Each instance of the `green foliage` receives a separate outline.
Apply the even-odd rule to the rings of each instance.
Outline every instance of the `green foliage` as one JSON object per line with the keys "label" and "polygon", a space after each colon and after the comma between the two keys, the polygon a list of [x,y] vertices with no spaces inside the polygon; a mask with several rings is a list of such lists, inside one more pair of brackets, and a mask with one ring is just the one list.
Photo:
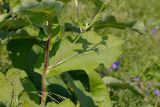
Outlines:
{"label": "green foliage", "polygon": [[[6,44],[8,57],[12,64],[9,69],[0,73],[0,85],[4,88],[0,90],[0,103],[7,106],[22,107],[40,107],[40,97],[43,97],[41,87],[45,84],[41,84],[41,80],[45,80],[46,95],[45,102],[46,107],[67,107],[112,107],[112,103],[110,99],[109,88],[114,86],[102,79],[95,69],[99,67],[102,63],[108,69],[117,59],[122,53],[122,49],[123,40],[109,33],[104,34],[102,30],[108,29],[109,27],[113,27],[123,29],[130,28],[142,34],[146,31],[142,23],[136,22],[123,22],[119,23],[114,16],[110,14],[105,18],[108,2],[106,1],[97,0],[81,1],[76,4],[77,1],[63,0],[59,1],[53,0],[15,0],[17,1],[9,0],[6,7],[2,10],[8,10],[0,16],[0,44]],[[120,86],[123,86],[142,96],[139,88],[131,85],[132,84],[120,81]],[[43,70],[47,64],[44,60],[44,56],[47,56],[49,62],[49,66],[45,74]],[[83,16],[86,10],[92,10],[89,14]],[[48,50],[49,56],[46,55],[46,48],[50,48]],[[88,8],[88,4],[92,4],[94,5]],[[83,8],[84,5],[85,9],[79,10],[79,8]]]}
{"label": "green foliage", "polygon": [[[152,107],[159,107],[159,98],[154,94],[154,90],[156,89],[160,89],[159,84],[159,63],[160,63],[158,59],[160,58],[159,55],[160,50],[159,45],[159,34],[160,32],[159,27],[160,23],[159,19],[160,15],[158,9],[159,11],[159,1],[153,0],[152,1],[146,0],[137,1],[133,0],[121,0],[117,1],[112,2],[115,10],[116,10],[118,6],[122,5],[120,9],[116,12],[114,12],[114,16],[116,16],[118,20],[122,21],[125,20],[131,20],[135,19],[142,20],[145,24],[147,32],[144,36],[140,36],[136,33],[126,30],[123,32],[116,30],[111,29],[105,32],[105,33],[110,32],[112,32],[125,40],[124,44],[123,45],[123,53],[118,60],[122,63],[118,70],[114,70],[113,72],[108,73],[108,71],[107,70],[107,75],[117,78],[123,81],[133,83],[134,85],[135,86],[140,88],[144,94],[144,98],[140,97],[136,94],[130,90],[126,89],[116,88],[112,88],[110,92],[112,93],[111,96],[111,100],[114,101],[114,105],[115,107],[119,106],[136,107],[143,107],[147,106]],[[134,79],[138,78],[138,80]]]}
{"label": "green foliage", "polygon": [[141,34],[145,34],[146,31],[144,26],[143,23],[134,21],[126,23],[123,23],[117,22],[116,18],[113,16],[107,16],[103,18],[100,22],[96,23],[95,23],[94,27],[96,30],[101,29],[104,27],[113,27],[122,29],[129,28],[134,30]]}
{"label": "green foliage", "polygon": [[39,98],[37,94],[39,94],[36,91],[36,87],[34,85],[30,80],[27,75],[23,70],[20,70],[12,68],[13,69],[8,70],[6,74],[5,75],[1,73],[0,72],[0,77],[1,85],[2,87],[0,91],[1,91],[0,95],[1,95],[0,99],[0,103],[5,104],[7,106],[17,106],[21,104],[23,105],[25,100],[22,100],[21,97],[19,99],[19,96],[22,96],[23,92],[28,93],[27,95],[26,93],[26,97],[28,97],[28,101],[26,101],[26,103],[30,102],[32,99],[33,101],[31,102],[36,102],[39,103]]}
{"label": "green foliage", "polygon": [[121,88],[119,89],[128,88],[129,89],[140,96],[144,97],[143,96],[144,94],[139,87],[136,86],[132,83],[127,82],[120,80],[117,79],[112,77],[107,76],[103,78],[103,80],[105,83],[105,84],[114,88]]}
{"label": "green foliage", "polygon": [[27,1],[29,0],[23,0],[20,6],[19,6],[15,8],[13,8],[13,12],[17,13],[18,14],[32,15],[34,13],[41,13],[42,15],[47,14],[52,14],[50,13],[54,14],[59,11],[60,11],[60,10],[62,7],[62,3],[57,1],[51,0],[44,1],[40,2],[35,1],[37,0],[33,0]]}
{"label": "green foliage", "polygon": [[[82,38],[79,39],[76,44],[71,43],[67,40],[63,40],[60,45],[59,47],[60,47],[56,54],[53,58],[50,59],[51,62],[50,63],[49,71],[48,71],[47,75],[54,75],[58,73],[58,72],[62,72],[71,70],[75,70],[79,69],[84,70],[94,70],[98,65],[102,63],[107,67],[109,67],[114,61],[121,52],[120,50],[122,41],[118,38],[113,36],[105,37],[99,36],[94,32],[87,32],[82,35]],[[105,38],[108,40],[103,39],[101,38]],[[91,41],[86,41],[89,40]],[[84,36],[84,40],[83,38]],[[62,53],[64,54],[61,54]]]}

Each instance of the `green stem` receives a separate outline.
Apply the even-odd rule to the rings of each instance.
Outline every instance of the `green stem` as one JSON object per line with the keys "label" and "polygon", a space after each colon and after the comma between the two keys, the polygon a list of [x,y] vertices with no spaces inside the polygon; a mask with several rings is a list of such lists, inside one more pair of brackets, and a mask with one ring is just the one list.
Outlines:
{"label": "green stem", "polygon": [[90,25],[86,28],[86,32],[87,31],[94,25],[101,13],[105,7],[105,5],[108,3],[104,3],[101,7],[98,12],[95,16],[93,20]]}
{"label": "green stem", "polygon": [[78,23],[80,27],[80,33],[84,32],[82,31],[82,27],[80,19],[79,11],[78,6],[78,0],[73,0],[75,1],[76,11],[77,15]]}
{"label": "green stem", "polygon": [[116,14],[123,6],[125,3],[125,1],[123,1],[119,6],[112,14]]}
{"label": "green stem", "polygon": [[[85,30],[85,32],[89,30],[94,24],[97,20],[100,15],[106,4],[105,2],[101,7],[99,11],[98,12],[89,26],[83,31],[81,28],[80,26],[80,28],[81,32],[78,36],[73,43],[76,43],[84,32]],[[80,21],[79,17],[79,13],[77,0],[75,0],[75,3],[77,11],[78,20]]]}
{"label": "green stem", "polygon": [[42,74],[42,78],[41,93],[41,105],[44,107],[45,107],[45,103],[46,97],[47,96],[46,93],[46,74],[48,70],[49,62],[49,52],[51,39],[52,31],[52,15],[49,15],[48,24],[48,39],[46,43],[45,52],[44,65],[44,69]]}
{"label": "green stem", "polygon": [[78,6],[78,2],[79,1],[75,0],[76,10],[77,15],[78,19],[79,23],[80,21],[80,19]]}

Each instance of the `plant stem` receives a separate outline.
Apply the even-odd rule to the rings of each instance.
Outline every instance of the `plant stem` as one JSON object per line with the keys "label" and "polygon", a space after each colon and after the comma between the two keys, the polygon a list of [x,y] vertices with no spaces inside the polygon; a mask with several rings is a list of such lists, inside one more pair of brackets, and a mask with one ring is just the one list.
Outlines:
{"label": "plant stem", "polygon": [[80,24],[79,10],[78,7],[78,1],[77,0],[73,0],[75,1],[76,9],[77,17]]}
{"label": "plant stem", "polygon": [[49,61],[49,52],[51,39],[52,31],[52,15],[49,15],[48,24],[48,39],[46,43],[45,52],[44,65],[44,69],[42,74],[42,78],[41,93],[41,105],[44,107],[45,107],[46,93],[46,72],[48,71]]}
{"label": "plant stem", "polygon": [[105,7],[106,4],[107,6],[107,2],[103,4],[96,15],[95,16],[91,23],[86,29],[87,32],[93,25],[94,25],[101,13]]}

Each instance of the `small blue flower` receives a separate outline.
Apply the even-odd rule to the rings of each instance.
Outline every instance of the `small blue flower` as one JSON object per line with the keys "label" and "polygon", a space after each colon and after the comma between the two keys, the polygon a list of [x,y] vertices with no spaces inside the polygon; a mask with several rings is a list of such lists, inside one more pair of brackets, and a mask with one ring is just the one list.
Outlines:
{"label": "small blue flower", "polygon": [[156,89],[154,91],[154,95],[159,96],[160,96],[160,90]]}
{"label": "small blue flower", "polygon": [[111,68],[114,69],[118,69],[120,65],[120,63],[121,62],[117,61],[113,63]]}

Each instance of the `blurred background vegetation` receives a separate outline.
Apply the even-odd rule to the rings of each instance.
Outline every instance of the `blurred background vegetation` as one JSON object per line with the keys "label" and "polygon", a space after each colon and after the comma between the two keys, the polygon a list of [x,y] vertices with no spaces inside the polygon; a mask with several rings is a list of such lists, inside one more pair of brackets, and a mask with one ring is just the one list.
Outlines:
{"label": "blurred background vegetation", "polygon": [[[123,48],[122,46],[123,53],[119,58],[118,60],[120,63],[119,67],[115,69],[110,70],[106,69],[102,70],[105,75],[109,75],[125,81],[127,82],[131,82],[138,86],[145,93],[144,98],[136,95],[136,94],[127,89],[119,88],[111,88],[110,90],[111,98],[113,102],[114,107],[151,107],[155,106],[156,107],[160,107],[160,94],[158,94],[158,93],[160,89],[160,11],[159,13],[160,7],[160,1],[158,0],[110,0],[109,4],[108,11],[112,14],[121,22],[127,21],[138,20],[144,23],[147,31],[144,35],[141,35],[133,31],[127,29],[123,30],[111,29],[110,28],[105,30],[104,33],[110,33],[122,38],[124,41]],[[6,49],[5,44],[0,43],[0,71],[5,71],[10,65],[10,63],[6,55]],[[81,18],[85,18],[88,14],[92,13],[84,14],[83,15],[84,10],[86,12],[82,5],[80,11]],[[2,0],[0,0],[0,15],[2,12],[2,3],[1,5]],[[92,9],[95,9],[91,6],[88,6]]]}
{"label": "blurred background vegetation", "polygon": [[[126,81],[130,81],[140,87],[145,94],[145,98],[138,97],[127,89],[118,89],[114,89],[112,90],[113,94],[111,96],[113,101],[115,101],[115,107],[152,107],[151,105],[146,103],[150,103],[156,107],[160,107],[160,94],[155,92],[160,89],[160,35],[160,11],[159,13],[160,8],[159,3],[160,5],[160,1],[154,0],[111,0],[111,4],[116,11],[112,13],[117,17],[117,19],[121,21],[128,20],[137,20],[142,21],[145,25],[147,31],[144,35],[140,35],[134,32],[126,30],[124,31],[118,31],[114,32],[115,34],[116,35],[121,37],[125,41],[123,45],[123,54],[120,56],[119,61],[121,63],[119,68],[108,74],[118,78]],[[113,30],[109,32],[113,32]]]}

